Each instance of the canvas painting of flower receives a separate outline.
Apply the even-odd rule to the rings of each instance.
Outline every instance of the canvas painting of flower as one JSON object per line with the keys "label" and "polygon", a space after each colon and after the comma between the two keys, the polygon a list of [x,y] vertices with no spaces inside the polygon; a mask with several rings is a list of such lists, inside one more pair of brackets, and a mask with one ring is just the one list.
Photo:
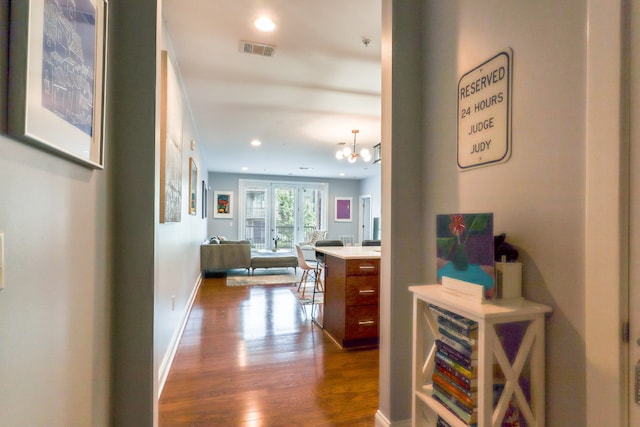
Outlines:
{"label": "canvas painting of flower", "polygon": [[484,286],[485,298],[490,299],[495,297],[494,241],[493,236],[493,213],[465,214],[455,214],[437,215],[436,221],[437,233],[437,270],[438,282],[442,283],[442,277],[449,277]]}

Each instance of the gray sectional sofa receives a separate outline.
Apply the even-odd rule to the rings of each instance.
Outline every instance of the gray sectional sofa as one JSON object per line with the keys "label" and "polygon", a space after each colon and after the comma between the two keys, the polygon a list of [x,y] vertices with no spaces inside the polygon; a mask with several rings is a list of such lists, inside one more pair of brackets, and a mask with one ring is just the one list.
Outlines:
{"label": "gray sectional sofa", "polygon": [[285,268],[290,267],[295,269],[298,265],[296,256],[292,254],[274,253],[252,253],[250,241],[246,240],[239,241],[221,240],[214,238],[204,241],[201,245],[201,269],[205,277],[211,274],[222,273],[232,269],[245,269],[252,272],[257,268],[270,268],[274,267]]}
{"label": "gray sectional sofa", "polygon": [[249,270],[251,267],[251,246],[249,241],[240,241],[218,240],[213,238],[206,241],[201,244],[201,270],[205,273],[223,272],[232,269],[245,269]]}

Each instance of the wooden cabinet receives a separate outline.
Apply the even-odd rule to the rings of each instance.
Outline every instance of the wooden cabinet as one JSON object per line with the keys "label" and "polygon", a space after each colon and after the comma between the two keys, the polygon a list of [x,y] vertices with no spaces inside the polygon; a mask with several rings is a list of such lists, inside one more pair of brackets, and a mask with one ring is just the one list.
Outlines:
{"label": "wooden cabinet", "polygon": [[324,329],[341,347],[350,347],[377,344],[379,335],[379,259],[349,259],[341,258],[327,254],[325,258],[325,286]]}
{"label": "wooden cabinet", "polygon": [[487,302],[470,301],[461,296],[446,290],[440,285],[410,286],[414,296],[412,409],[412,425],[436,427],[439,416],[453,427],[469,426],[473,421],[465,422],[444,406],[434,393],[433,373],[436,368],[437,350],[434,339],[442,339],[440,318],[435,313],[434,306],[477,323],[477,393],[474,411],[478,427],[502,426],[506,416],[516,411],[522,425],[543,427],[545,422],[544,369],[544,326],[545,314],[551,312],[551,307],[524,300]]}

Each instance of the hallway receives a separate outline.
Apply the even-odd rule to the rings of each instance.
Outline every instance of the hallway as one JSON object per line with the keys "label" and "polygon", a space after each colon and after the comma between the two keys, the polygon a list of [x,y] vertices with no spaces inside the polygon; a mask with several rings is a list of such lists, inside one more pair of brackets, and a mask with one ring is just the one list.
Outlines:
{"label": "hallway", "polygon": [[159,425],[163,427],[202,426],[373,426],[378,403],[378,349],[343,351],[309,320],[307,314],[286,285],[226,287],[225,278],[210,278],[204,280],[197,296],[159,403]]}

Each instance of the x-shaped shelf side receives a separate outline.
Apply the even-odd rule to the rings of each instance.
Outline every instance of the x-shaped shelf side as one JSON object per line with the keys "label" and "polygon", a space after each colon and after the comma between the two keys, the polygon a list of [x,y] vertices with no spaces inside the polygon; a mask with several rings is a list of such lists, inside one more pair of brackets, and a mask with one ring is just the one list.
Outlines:
{"label": "x-shaped shelf side", "polygon": [[[544,375],[544,319],[541,315],[536,318],[522,319],[529,322],[512,365],[507,356],[501,340],[496,332],[495,324],[486,324],[485,329],[487,345],[485,349],[489,361],[493,361],[494,356],[505,378],[505,384],[499,400],[492,414],[491,425],[495,427],[501,426],[511,398],[515,397],[518,408],[525,419],[528,426],[542,426],[544,421],[544,391],[538,379],[540,375]],[[528,358],[530,360],[531,378],[531,402],[526,397],[519,381]]]}

